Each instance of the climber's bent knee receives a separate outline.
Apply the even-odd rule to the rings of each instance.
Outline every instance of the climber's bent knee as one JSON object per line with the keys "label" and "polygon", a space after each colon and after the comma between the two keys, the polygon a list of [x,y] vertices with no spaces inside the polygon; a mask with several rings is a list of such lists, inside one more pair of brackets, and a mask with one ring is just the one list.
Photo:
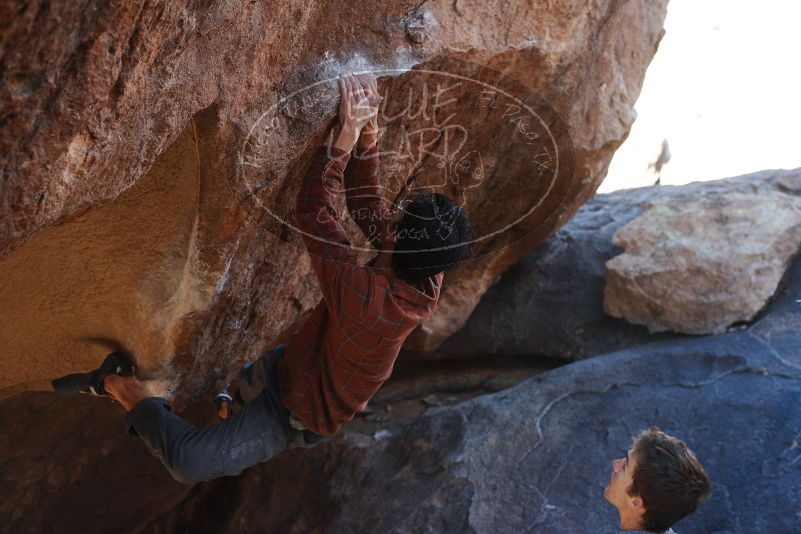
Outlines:
{"label": "climber's bent knee", "polygon": [[248,467],[267,460],[286,447],[290,439],[291,429],[288,422],[288,412],[281,406],[275,388],[269,388],[241,410],[232,414],[229,418],[210,427],[198,429],[187,421],[172,413],[165,399],[153,398],[145,399],[126,416],[126,422],[132,430],[144,440],[153,454],[161,460],[173,478],[182,483],[193,483],[223,476],[238,475]]}
{"label": "climber's bent knee", "polygon": [[180,482],[189,484],[224,476],[238,475],[248,467],[267,460],[285,448],[298,432],[292,429],[289,423],[290,413],[281,403],[278,391],[276,365],[284,347],[270,351],[269,357],[259,360],[263,377],[257,376],[254,385],[263,385],[258,394],[240,410],[233,413],[226,419],[210,427],[200,429],[173,413],[165,399],[150,397],[137,404],[126,416],[126,425],[131,433],[141,437],[155,456],[161,460],[173,478]]}

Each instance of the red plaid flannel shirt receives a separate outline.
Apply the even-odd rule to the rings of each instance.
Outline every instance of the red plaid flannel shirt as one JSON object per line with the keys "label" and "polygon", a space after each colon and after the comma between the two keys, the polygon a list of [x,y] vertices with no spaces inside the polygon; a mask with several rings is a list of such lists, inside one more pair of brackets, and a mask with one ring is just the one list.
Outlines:
{"label": "red plaid flannel shirt", "polygon": [[323,298],[304,325],[290,336],[280,363],[280,392],[283,403],[303,425],[315,433],[326,435],[336,432],[342,424],[364,409],[369,400],[389,377],[403,341],[436,308],[444,274],[440,273],[415,286],[388,274],[382,269],[358,265],[345,232],[334,209],[333,196],[342,194],[344,176],[347,207],[354,219],[373,244],[380,247],[378,239],[386,225],[388,212],[379,179],[379,159],[377,145],[363,152],[357,149],[354,155],[334,147],[320,146],[316,150],[299,192],[295,216],[318,279]]}

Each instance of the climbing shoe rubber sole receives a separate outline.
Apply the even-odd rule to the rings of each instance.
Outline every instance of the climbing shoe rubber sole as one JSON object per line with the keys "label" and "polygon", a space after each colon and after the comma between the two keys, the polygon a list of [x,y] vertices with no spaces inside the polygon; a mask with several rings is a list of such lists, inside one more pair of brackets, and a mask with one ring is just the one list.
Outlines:
{"label": "climbing shoe rubber sole", "polygon": [[108,396],[103,386],[103,380],[109,375],[134,376],[136,369],[128,360],[122,352],[112,352],[105,359],[99,368],[86,373],[77,373],[64,376],[51,381],[54,391],[60,396],[65,397],[74,395],[78,393],[86,393],[98,396]]}

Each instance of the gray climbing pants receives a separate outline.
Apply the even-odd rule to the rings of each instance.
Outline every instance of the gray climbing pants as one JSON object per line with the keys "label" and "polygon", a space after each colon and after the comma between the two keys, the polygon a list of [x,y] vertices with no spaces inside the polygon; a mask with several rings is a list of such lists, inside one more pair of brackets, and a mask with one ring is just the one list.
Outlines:
{"label": "gray climbing pants", "polygon": [[193,483],[229,475],[237,475],[250,466],[267,460],[288,446],[290,442],[316,441],[316,435],[296,430],[289,423],[290,413],[281,404],[278,392],[277,362],[283,354],[283,344],[267,352],[255,362],[244,366],[240,372],[240,396],[246,404],[227,418],[210,427],[200,429],[173,413],[167,400],[159,397],[150,397],[142,400],[125,416],[124,423],[127,431],[142,438],[152,453],[159,458],[173,477],[182,483]]}

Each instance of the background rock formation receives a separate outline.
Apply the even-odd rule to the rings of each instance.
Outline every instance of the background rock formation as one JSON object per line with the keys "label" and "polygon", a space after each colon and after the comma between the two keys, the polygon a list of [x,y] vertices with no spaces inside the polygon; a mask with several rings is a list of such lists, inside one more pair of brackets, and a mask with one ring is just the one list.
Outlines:
{"label": "background rock formation", "polygon": [[[646,328],[609,315],[604,308],[604,293],[607,281],[606,264],[624,251],[613,243],[613,235],[639,218],[650,202],[664,203],[677,206],[690,204],[700,199],[721,200],[733,195],[741,195],[757,204],[776,198],[796,203],[801,195],[801,169],[767,171],[721,180],[674,186],[650,187],[626,190],[595,196],[583,206],[567,224],[505,273],[498,282],[485,293],[464,328],[447,340],[437,352],[418,356],[428,358],[464,358],[482,354],[543,355],[560,358],[579,359],[651,341],[682,336],[673,333],[649,334]],[[733,259],[728,268],[748,272],[779,259],[769,254],[764,260]],[[726,295],[733,299],[738,295],[753,293],[754,280],[744,275],[730,284]],[[758,249],[768,240],[781,240],[781,231],[768,236],[742,235],[738,245]],[[730,319],[721,311],[720,316],[710,312],[710,318],[729,325]],[[666,220],[659,229],[668,232],[675,231]],[[764,222],[769,225],[776,221],[774,212]],[[706,226],[698,227],[698,235],[702,240]],[[687,299],[704,298],[703,294],[690,294]],[[793,246],[785,240],[779,246]],[[657,308],[667,303],[655,302]],[[786,271],[782,267],[778,278]]]}
{"label": "background rock formation", "polygon": [[801,202],[792,196],[779,192],[767,192],[760,194],[732,194],[709,196],[682,204],[658,202],[649,203],[642,215],[618,231],[613,237],[613,243],[626,251],[607,262],[604,308],[612,315],[647,327],[650,332],[671,331],[692,334],[722,333],[733,323],[751,320],[774,293],[792,257],[797,254],[801,243]]}
{"label": "background rock formation", "polygon": [[[536,218],[478,251],[501,250],[449,275],[440,309],[409,345],[429,350],[463,324],[481,294],[501,272],[567,220],[598,186],[614,151],[628,133],[644,73],[661,35],[666,2],[534,2],[379,2],[334,6],[293,2],[243,2],[113,1],[98,3],[54,3],[42,1],[0,7],[5,23],[0,31],[0,257],[0,305],[7,311],[0,341],[0,397],[45,385],[55,375],[96,366],[110,348],[121,347],[135,354],[145,376],[164,379],[156,389],[173,389],[181,397],[194,397],[221,383],[247,356],[259,353],[315,303],[318,294],[299,238],[276,223],[263,208],[286,213],[311,148],[319,142],[335,113],[335,100],[317,100],[299,114],[287,114],[281,151],[266,159],[263,181],[242,181],[237,159],[252,125],[280,96],[348,70],[426,68],[452,58],[481,64],[525,85],[528,97],[544,98],[563,119],[575,149],[575,176],[561,179]],[[532,171],[496,149],[486,152],[499,162],[492,166],[494,183],[511,190],[525,186],[515,199],[539,199],[543,192],[525,179]],[[483,198],[470,207],[477,225],[491,225],[503,208]],[[414,80],[412,74],[397,73],[381,77],[381,91],[400,91]],[[490,144],[498,132],[487,130],[483,141]]]}

